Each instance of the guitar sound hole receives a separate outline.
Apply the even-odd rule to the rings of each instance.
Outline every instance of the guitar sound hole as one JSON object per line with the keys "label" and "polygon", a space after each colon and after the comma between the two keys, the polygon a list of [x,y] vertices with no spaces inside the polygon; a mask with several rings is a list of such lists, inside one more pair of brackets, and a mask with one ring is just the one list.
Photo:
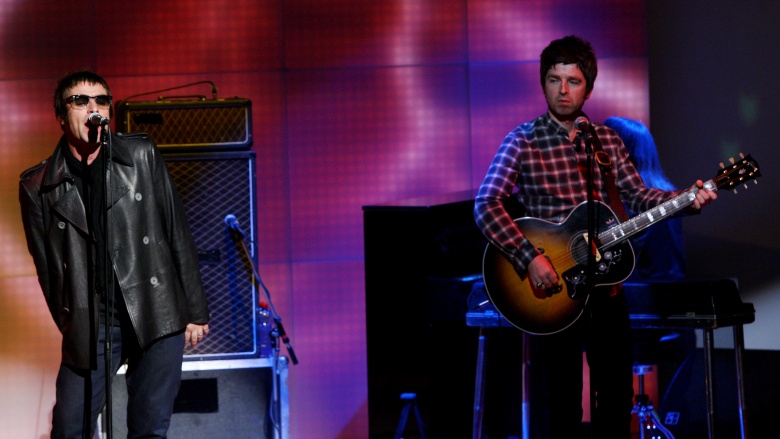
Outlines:
{"label": "guitar sound hole", "polygon": [[587,263],[588,253],[589,248],[585,239],[580,238],[575,240],[572,244],[571,249],[571,254],[574,261],[579,265],[584,265]]}

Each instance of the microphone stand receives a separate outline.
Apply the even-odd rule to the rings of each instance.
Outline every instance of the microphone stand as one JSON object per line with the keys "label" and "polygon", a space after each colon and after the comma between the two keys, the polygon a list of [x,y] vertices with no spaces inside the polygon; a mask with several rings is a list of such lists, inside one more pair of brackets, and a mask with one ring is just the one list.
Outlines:
{"label": "microphone stand", "polygon": [[[101,209],[100,217],[103,221],[103,229],[104,239],[102,248],[97,250],[102,252],[104,263],[102,268],[104,283],[103,287],[106,298],[103,327],[104,333],[104,375],[106,400],[104,421],[105,427],[104,438],[109,439],[113,438],[112,411],[112,382],[113,378],[112,355],[112,344],[115,297],[114,282],[114,274],[109,251],[111,238],[110,228],[111,220],[108,213],[114,211],[101,204],[97,208]],[[101,128],[101,146],[106,149],[102,153],[102,176],[101,180],[103,187],[100,196],[107,204],[114,198],[109,194],[112,189],[110,167],[112,159],[112,149],[109,124],[103,124]]]}
{"label": "microphone stand", "polygon": [[263,291],[273,323],[270,333],[271,340],[270,340],[273,351],[272,363],[273,385],[271,409],[271,419],[274,426],[275,433],[275,437],[282,438],[282,426],[281,393],[280,395],[281,380],[279,367],[280,355],[280,349],[279,338],[284,343],[293,365],[297,365],[298,361],[289,338],[283,326],[281,317],[277,312],[272,302],[270,292],[263,282],[261,277],[252,259],[244,239],[245,237],[235,221],[231,223],[226,221],[228,224],[228,228],[233,239],[251,268],[253,279],[253,283]]}
{"label": "microphone stand", "polygon": [[588,295],[592,286],[589,278],[595,273],[596,261],[596,253],[597,245],[595,241],[596,236],[595,205],[593,190],[593,140],[592,136],[596,133],[592,133],[590,127],[587,131],[580,131],[575,138],[575,143],[576,150],[581,150],[582,144],[584,139],[586,158],[586,168],[587,214],[587,237],[588,255],[586,267],[586,275],[584,281],[584,285]]}
{"label": "microphone stand", "polygon": [[[589,297],[591,293],[593,282],[591,278],[595,276],[596,258],[596,252],[597,245],[595,241],[596,236],[595,231],[595,204],[593,190],[593,136],[596,135],[592,127],[588,123],[588,130],[582,131],[577,135],[578,149],[584,139],[586,158],[587,222],[587,243],[588,248],[587,255],[586,273],[584,281],[585,297]],[[596,391],[592,385],[590,386],[590,405],[591,419],[593,420],[594,409],[596,405]],[[589,375],[592,383],[592,370]]]}

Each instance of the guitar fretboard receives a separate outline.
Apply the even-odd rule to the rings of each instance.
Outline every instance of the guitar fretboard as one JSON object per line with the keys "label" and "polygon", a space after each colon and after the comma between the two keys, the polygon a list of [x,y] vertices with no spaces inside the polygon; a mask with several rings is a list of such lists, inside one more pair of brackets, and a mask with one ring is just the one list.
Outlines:
{"label": "guitar fretboard", "polygon": [[[599,234],[599,242],[601,247],[605,248],[619,243],[644,230],[655,223],[665,219],[689,206],[694,202],[698,188],[693,188],[661,204],[638,215]],[[714,189],[715,186],[711,180],[703,186],[708,189]]]}

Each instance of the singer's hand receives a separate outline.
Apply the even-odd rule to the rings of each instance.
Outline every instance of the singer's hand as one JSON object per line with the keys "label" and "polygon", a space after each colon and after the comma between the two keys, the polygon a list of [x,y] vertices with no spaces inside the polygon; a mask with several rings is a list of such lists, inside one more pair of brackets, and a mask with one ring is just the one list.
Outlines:
{"label": "singer's hand", "polygon": [[200,324],[191,323],[186,326],[185,332],[185,347],[195,348],[197,344],[201,342],[209,332],[209,325],[207,324],[200,325]]}

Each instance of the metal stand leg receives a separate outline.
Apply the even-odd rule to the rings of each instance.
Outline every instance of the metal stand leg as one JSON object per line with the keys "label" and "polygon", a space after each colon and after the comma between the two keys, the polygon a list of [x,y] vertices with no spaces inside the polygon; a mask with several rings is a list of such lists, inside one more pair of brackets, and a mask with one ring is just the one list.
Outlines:
{"label": "metal stand leg", "polygon": [[530,420],[531,416],[530,411],[530,336],[527,332],[523,332],[522,341],[523,346],[522,347],[522,439],[530,439]]}
{"label": "metal stand leg", "polygon": [[[709,328],[703,329],[704,341],[705,371],[705,387],[707,403],[707,411],[708,439],[714,439],[716,435],[716,427],[715,418],[717,409],[716,404],[715,391],[716,387],[715,383],[714,350],[713,329]],[[743,360],[744,346],[744,338],[741,324],[733,325],[734,339],[735,363],[737,378],[738,394],[738,405],[741,434],[742,439],[748,439],[748,431],[746,417],[746,406],[745,402]]]}
{"label": "metal stand leg", "polygon": [[638,377],[638,394],[635,395],[636,403],[632,412],[637,414],[639,425],[639,439],[674,439],[673,434],[663,426],[661,419],[655,411],[649,396],[645,394],[644,381],[644,375],[652,371],[652,365],[638,365],[633,368],[634,373]]}
{"label": "metal stand leg", "polygon": [[474,399],[473,425],[472,432],[472,439],[482,439],[482,426],[484,410],[484,388],[485,368],[484,359],[486,343],[487,340],[484,327],[479,327],[478,347]]}
{"label": "metal stand leg", "polygon": [[716,427],[715,422],[716,405],[715,394],[715,375],[713,353],[714,355],[713,329],[708,328],[703,329],[704,341],[705,378],[705,389],[707,404],[707,415],[708,439],[714,439]]}
{"label": "metal stand leg", "polygon": [[[472,439],[482,439],[482,434],[484,411],[485,355],[487,339],[485,327],[480,327],[479,332],[477,361],[475,385],[473,418]],[[530,420],[531,416],[530,409],[530,335],[523,331],[522,341],[522,439],[530,439]]]}
{"label": "metal stand leg", "polygon": [[740,323],[733,327],[735,357],[738,392],[738,404],[740,424],[741,439],[748,439],[749,433],[746,416],[747,414],[744,384],[743,355],[744,351],[744,342],[743,327]]}
{"label": "metal stand leg", "polygon": [[417,423],[420,436],[420,439],[426,439],[421,416],[416,402],[416,393],[403,393],[401,396],[401,400],[405,402],[394,437],[394,439],[403,439],[402,435],[403,435],[407,422],[409,413],[413,409]]}

